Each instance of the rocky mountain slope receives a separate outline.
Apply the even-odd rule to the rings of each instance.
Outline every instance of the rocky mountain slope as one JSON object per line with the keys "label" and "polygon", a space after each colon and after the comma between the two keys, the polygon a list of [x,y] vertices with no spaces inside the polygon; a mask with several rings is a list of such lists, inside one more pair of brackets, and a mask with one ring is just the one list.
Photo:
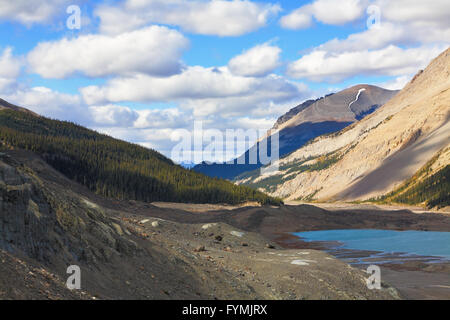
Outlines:
{"label": "rocky mountain slope", "polygon": [[[323,221],[341,222],[340,215],[316,208],[294,207],[278,212],[279,208],[261,207],[210,213],[192,213],[174,209],[162,209],[143,202],[113,200],[96,195],[60,174],[39,157],[28,151],[14,150],[0,154],[0,299],[394,299],[398,298],[397,291],[385,283],[382,290],[369,290],[365,283],[367,275],[320,251],[305,249],[283,249],[264,237],[274,232],[272,219],[279,219],[280,230],[291,226],[290,221],[297,220],[297,230],[305,228],[320,215]],[[81,290],[71,291],[65,287],[66,270],[69,265],[78,265],[81,270]],[[449,220],[438,222],[436,217],[415,215],[406,213],[400,220],[429,225],[429,221],[442,227],[450,224]],[[357,223],[373,218],[365,214],[353,221]],[[313,215],[305,220],[308,213],[313,211]]]}
{"label": "rocky mountain slope", "polygon": [[398,188],[415,174],[437,155],[440,160],[429,166],[425,174],[421,174],[421,180],[429,177],[448,166],[448,149],[450,145],[450,48],[435,58],[425,70],[418,73],[402,91],[371,115],[337,133],[321,136],[279,161],[281,171],[270,176],[262,176],[255,172],[242,178],[239,182],[249,184],[271,192],[271,194],[290,199],[327,201],[338,200],[362,200],[380,197]]}
{"label": "rocky mountain slope", "polygon": [[[374,111],[394,96],[397,92],[369,85],[357,85],[334,94],[331,94],[316,100],[309,100],[292,109],[278,119],[269,135],[278,132],[279,136],[279,152],[280,158],[299,148],[312,139],[321,135],[338,131],[363,118]],[[229,179],[234,179],[243,173],[260,168],[262,165],[258,156],[258,163],[254,164],[249,164],[249,155],[253,152],[259,155],[259,150],[261,142],[267,143],[270,147],[271,139],[266,137],[257,143],[238,159],[234,160],[233,164],[202,164],[194,167],[194,170],[209,175]],[[264,139],[269,139],[269,142],[265,142]]]}

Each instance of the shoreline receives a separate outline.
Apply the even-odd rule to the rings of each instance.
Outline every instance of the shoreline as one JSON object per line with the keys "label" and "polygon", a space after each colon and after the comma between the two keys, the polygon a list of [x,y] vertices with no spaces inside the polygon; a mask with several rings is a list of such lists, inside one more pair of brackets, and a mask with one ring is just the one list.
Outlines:
{"label": "shoreline", "polygon": [[[187,208],[183,208],[185,213],[190,211],[189,218],[184,215],[183,220],[188,223],[209,222],[223,222],[243,230],[257,233],[287,250],[314,250],[327,253],[328,249],[324,243],[304,242],[290,232],[314,231],[338,229],[378,229],[402,231],[412,230],[423,231],[450,231],[450,215],[444,212],[420,211],[415,208],[402,206],[388,207],[382,207],[371,204],[328,203],[324,204],[303,204],[293,205],[289,203],[279,208],[261,207],[243,207],[231,210],[221,210],[216,207],[210,211],[192,210],[191,205]],[[380,265],[384,275],[382,279],[398,289],[403,299],[450,299],[450,283],[446,284],[450,278],[450,263],[439,263],[429,264],[418,259],[401,263],[388,263]],[[357,269],[365,271],[362,265],[353,265]],[[356,255],[361,255],[361,252],[352,251]],[[173,217],[175,221],[181,216],[176,214],[177,218]],[[344,259],[337,259],[348,264]]]}
{"label": "shoreline", "polygon": [[383,204],[372,202],[362,202],[358,203],[344,202],[307,202],[292,200],[288,200],[290,201],[285,201],[285,205],[313,205],[325,209],[330,210],[355,209],[368,209],[392,211],[407,210],[417,214],[432,213],[441,214],[445,214],[450,215],[450,207],[446,207],[439,209],[429,209],[425,207],[417,205],[397,204]]}
{"label": "shoreline", "polygon": [[373,258],[373,254],[381,253],[376,251],[349,249],[339,249],[335,247],[336,242],[318,241],[303,241],[301,238],[290,233],[279,233],[272,240],[277,243],[280,247],[287,249],[310,249],[322,251],[329,254],[342,261],[358,269],[365,271],[369,264],[374,264],[380,267],[383,281],[395,287],[404,299],[420,300],[424,299],[445,300],[450,299],[450,261],[446,260],[438,260],[442,257],[424,256],[411,256],[406,261],[402,255],[394,253],[389,255],[392,261],[372,261],[372,263],[361,263],[348,261],[354,259]]}

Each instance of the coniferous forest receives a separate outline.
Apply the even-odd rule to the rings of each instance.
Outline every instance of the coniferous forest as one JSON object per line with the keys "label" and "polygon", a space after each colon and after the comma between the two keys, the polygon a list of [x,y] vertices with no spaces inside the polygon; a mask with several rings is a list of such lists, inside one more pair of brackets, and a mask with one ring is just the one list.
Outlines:
{"label": "coniferous forest", "polygon": [[429,208],[450,206],[450,165],[447,165],[446,167],[420,182],[399,195],[396,195],[391,199],[395,202],[410,204],[414,204],[425,203]]}
{"label": "coniferous forest", "polygon": [[175,164],[169,159],[155,151],[101,134],[70,122],[54,120],[34,115],[30,113],[8,109],[0,110],[0,137],[1,145],[5,148],[19,148],[31,151],[39,155],[49,164],[69,178],[87,187],[98,194],[117,199],[131,199],[149,202],[156,201],[163,201],[197,203],[223,203],[236,204],[248,201],[256,201],[262,204],[280,204],[281,200],[270,197],[263,193],[244,186],[237,186],[226,180],[215,179],[183,168]]}
{"label": "coniferous forest", "polygon": [[386,203],[395,202],[393,203],[414,204],[424,204],[429,208],[435,207],[440,208],[450,206],[450,164],[444,167],[430,176],[416,183],[416,179],[425,171],[429,170],[430,164],[434,161],[432,160],[413,177],[397,189],[377,199],[370,199],[376,202]]}

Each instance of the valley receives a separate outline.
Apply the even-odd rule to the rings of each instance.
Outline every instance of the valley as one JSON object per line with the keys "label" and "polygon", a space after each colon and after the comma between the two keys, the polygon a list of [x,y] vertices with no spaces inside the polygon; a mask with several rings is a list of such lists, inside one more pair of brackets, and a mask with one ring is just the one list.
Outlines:
{"label": "valley", "polygon": [[[444,247],[428,254],[425,238],[435,232],[450,233],[448,168],[450,154],[449,139],[449,84],[450,49],[447,49],[399,92],[368,85],[358,85],[316,100],[308,100],[279,118],[273,127],[281,134],[279,172],[261,171],[262,163],[240,167],[236,162],[223,172],[214,164],[200,170],[184,168],[155,150],[120,140],[70,122],[50,119],[0,99],[0,299],[99,300],[131,299],[204,300],[334,300],[449,299],[450,262]],[[297,237],[294,233],[316,231],[343,235],[387,234],[391,231],[419,231],[412,236],[416,242],[424,237],[420,252],[380,247],[341,248],[339,239],[310,241]],[[380,288],[372,291],[367,284],[367,262],[380,266],[383,275]],[[74,291],[68,289],[66,283],[68,266],[78,266],[81,271],[81,289]],[[372,235],[377,245],[390,242]],[[201,173],[203,169],[215,173],[207,175]]]}
{"label": "valley", "polygon": [[[58,318],[68,313],[91,317],[96,308],[103,317],[108,310],[129,316],[139,310],[149,317],[161,314],[168,319],[281,319],[283,314],[323,316],[330,311],[345,317],[388,310],[374,300],[388,300],[405,318],[422,308],[418,300],[450,300],[450,0],[441,0],[86,0],[0,0],[0,303],[3,312],[17,316],[29,310],[44,315],[62,305]],[[362,313],[349,307],[350,300],[364,301]],[[401,300],[413,300],[413,308],[405,308]]]}
{"label": "valley", "polygon": [[[398,230],[450,230],[450,215],[429,213],[416,214],[408,210],[389,211],[370,208],[327,210],[308,205],[288,205],[280,207],[262,206],[235,208],[230,210],[214,207],[210,211],[187,206],[187,211],[166,204],[164,208],[137,201],[107,199],[69,180],[47,165],[44,161],[28,152],[7,151],[1,158],[0,177],[2,218],[0,240],[2,259],[0,278],[2,298],[89,299],[329,299],[399,299],[402,295],[385,283],[381,291],[369,291],[365,284],[365,273],[315,248],[298,248],[299,241],[287,241],[289,232],[343,228],[378,228]],[[75,294],[64,287],[65,269],[72,264],[80,265],[82,272],[82,291]],[[7,268],[18,268],[13,277],[23,278],[24,283],[18,287]]]}

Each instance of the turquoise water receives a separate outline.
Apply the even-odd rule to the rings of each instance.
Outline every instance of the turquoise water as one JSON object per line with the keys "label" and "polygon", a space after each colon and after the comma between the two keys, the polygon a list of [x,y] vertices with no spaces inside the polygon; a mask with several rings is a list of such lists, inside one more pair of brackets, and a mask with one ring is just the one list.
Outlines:
{"label": "turquoise water", "polygon": [[303,241],[325,241],[330,242],[337,241],[341,244],[340,248],[358,250],[378,251],[386,253],[402,253],[414,255],[442,257],[446,259],[450,259],[450,232],[412,231],[399,231],[383,230],[361,229],[353,229],[349,230],[331,230],[294,233],[295,236],[301,237]]}

